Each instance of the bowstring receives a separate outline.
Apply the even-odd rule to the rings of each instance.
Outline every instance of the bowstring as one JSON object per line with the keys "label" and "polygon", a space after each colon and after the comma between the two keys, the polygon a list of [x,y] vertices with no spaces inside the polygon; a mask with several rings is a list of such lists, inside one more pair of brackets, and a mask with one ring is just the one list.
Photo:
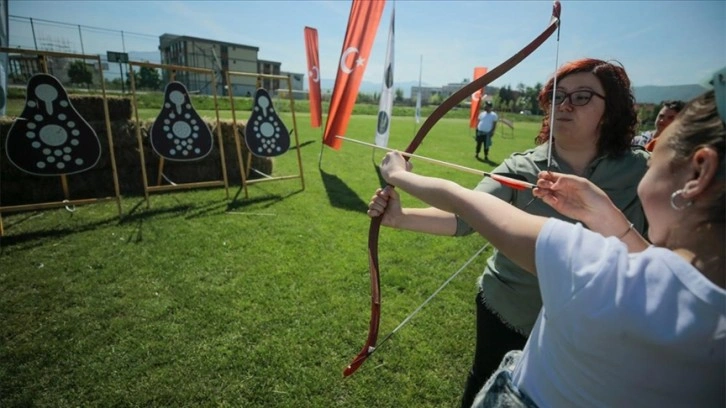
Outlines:
{"label": "bowstring", "polygon": [[443,283],[421,304],[393,329],[390,333],[385,336],[369,354],[373,354],[376,350],[404,326],[415,316],[442,290],[465,269],[483,252],[491,245],[488,242],[471,257],[453,274]]}
{"label": "bowstring", "polygon": [[550,171],[552,163],[552,147],[554,143],[554,135],[553,130],[554,122],[555,100],[555,96],[557,84],[557,72],[559,65],[559,57],[560,35],[560,23],[558,22],[557,30],[556,47],[555,69],[553,78],[552,97],[550,108],[549,140],[548,141],[547,166],[547,170]]}

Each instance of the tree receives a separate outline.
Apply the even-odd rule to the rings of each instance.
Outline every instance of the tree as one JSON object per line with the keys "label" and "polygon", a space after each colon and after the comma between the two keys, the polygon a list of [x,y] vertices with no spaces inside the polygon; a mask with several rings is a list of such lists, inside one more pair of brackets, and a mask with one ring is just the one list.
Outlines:
{"label": "tree", "polygon": [[541,115],[545,113],[540,109],[538,99],[540,93],[543,87],[542,83],[537,82],[532,90],[531,101],[531,107],[530,109],[533,114]]}
{"label": "tree", "polygon": [[643,131],[655,128],[654,127],[656,118],[659,111],[659,105],[647,104],[641,104],[638,108],[638,113],[639,131]]}
{"label": "tree", "polygon": [[520,82],[517,86],[517,90],[520,94],[520,96],[526,92],[527,88],[525,84]]}
{"label": "tree", "polygon": [[428,104],[431,105],[438,105],[442,102],[443,98],[439,93],[434,93],[429,97]]}
{"label": "tree", "polygon": [[67,74],[72,84],[84,84],[88,87],[93,81],[93,76],[91,71],[87,64],[82,60],[76,60],[69,64],[68,70]]}
{"label": "tree", "polygon": [[134,77],[137,82],[137,87],[145,89],[156,90],[160,89],[161,85],[161,81],[159,72],[155,69],[146,67],[141,67],[137,76]]}
{"label": "tree", "polygon": [[525,93],[522,93],[517,99],[515,105],[516,109],[520,111],[528,110],[531,111],[530,106],[531,108],[531,100],[529,96]]}
{"label": "tree", "polygon": [[498,95],[503,103],[509,103],[513,98],[513,94],[510,86],[508,85],[505,87],[500,88],[499,93]]}
{"label": "tree", "polygon": [[396,88],[395,91],[395,102],[399,103],[403,102],[404,98],[403,93],[404,93],[402,89],[400,88]]}
{"label": "tree", "polygon": [[377,103],[377,102],[371,94],[368,94],[363,92],[359,92],[357,96],[356,103],[366,104],[370,104]]}

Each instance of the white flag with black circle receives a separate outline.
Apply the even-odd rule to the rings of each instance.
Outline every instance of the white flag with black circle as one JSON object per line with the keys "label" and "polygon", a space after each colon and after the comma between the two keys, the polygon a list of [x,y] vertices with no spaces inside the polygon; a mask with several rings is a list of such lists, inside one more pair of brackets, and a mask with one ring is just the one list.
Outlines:
{"label": "white flag with black circle", "polygon": [[388,38],[387,51],[380,97],[378,116],[376,131],[375,144],[379,146],[386,147],[389,139],[391,118],[393,98],[393,87],[394,81],[393,77],[394,65],[394,34],[395,6],[392,12]]}

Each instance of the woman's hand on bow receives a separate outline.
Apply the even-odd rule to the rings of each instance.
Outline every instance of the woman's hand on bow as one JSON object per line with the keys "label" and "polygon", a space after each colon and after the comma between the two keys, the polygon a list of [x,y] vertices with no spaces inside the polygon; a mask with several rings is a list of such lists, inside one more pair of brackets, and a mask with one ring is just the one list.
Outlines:
{"label": "woman's hand on bow", "polygon": [[394,179],[397,173],[400,172],[411,171],[413,167],[411,163],[405,159],[401,153],[397,151],[393,151],[386,154],[383,159],[380,167],[381,175],[387,183],[394,185],[396,184]]}

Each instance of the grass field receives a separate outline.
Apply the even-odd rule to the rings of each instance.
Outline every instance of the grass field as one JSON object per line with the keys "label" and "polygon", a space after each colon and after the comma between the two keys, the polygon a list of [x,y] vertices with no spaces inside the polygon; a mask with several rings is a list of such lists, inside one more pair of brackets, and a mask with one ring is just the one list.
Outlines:
{"label": "grass field", "polygon": [[[220,188],[152,195],[149,209],[141,196],[124,196],[120,218],[114,202],[82,206],[72,213],[64,209],[4,214],[5,235],[0,241],[0,406],[73,407],[149,406],[222,407],[457,407],[474,349],[474,285],[487,256],[481,256],[362,366],[351,378],[342,379],[342,370],[359,351],[365,341],[370,313],[370,288],[367,255],[367,202],[380,182],[376,169],[383,152],[346,142],[340,152],[324,147],[320,168],[321,130],[309,128],[309,118],[301,108],[297,114],[306,189],[297,179],[250,184],[248,200],[232,185],[230,200]],[[486,242],[480,237],[437,237],[383,228],[380,240],[382,308],[380,338],[387,334]],[[415,153],[487,171],[512,152],[530,148],[539,123],[515,120],[514,137],[495,137],[489,164],[474,159],[474,143],[465,118],[447,118],[440,121]],[[423,162],[414,162],[418,173],[445,177],[473,188],[479,177]],[[411,116],[393,118],[390,147],[403,149],[411,141],[416,126]],[[373,142],[375,116],[357,114],[351,119],[347,137]],[[292,151],[275,159],[275,175],[297,174],[297,157]],[[417,206],[422,204],[403,194],[404,204]]]}

